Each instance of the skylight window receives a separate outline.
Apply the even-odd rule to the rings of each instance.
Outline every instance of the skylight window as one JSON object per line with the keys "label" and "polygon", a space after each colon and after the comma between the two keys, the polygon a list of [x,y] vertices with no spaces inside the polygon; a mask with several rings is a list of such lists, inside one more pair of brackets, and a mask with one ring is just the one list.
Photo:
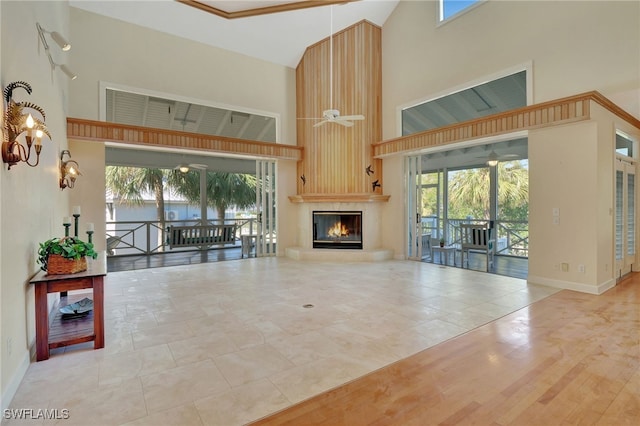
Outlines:
{"label": "skylight window", "polygon": [[482,0],[440,0],[440,21],[443,21],[455,16],[468,9],[474,5],[480,2]]}

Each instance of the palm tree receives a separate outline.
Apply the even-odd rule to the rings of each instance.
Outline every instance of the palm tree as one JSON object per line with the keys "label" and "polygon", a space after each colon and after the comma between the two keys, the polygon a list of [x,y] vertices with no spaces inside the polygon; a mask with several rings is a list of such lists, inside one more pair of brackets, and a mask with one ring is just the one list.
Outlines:
{"label": "palm tree", "polygon": [[[166,172],[160,169],[137,168],[131,167],[107,166],[105,174],[107,195],[111,195],[113,199],[122,204],[129,205],[142,205],[144,202],[143,195],[146,191],[154,194],[156,203],[158,226],[160,230],[165,230],[165,221],[164,212],[165,208],[164,197],[164,182],[166,178]],[[158,232],[159,246],[162,246],[162,232]]]}
{"label": "palm tree", "polygon": [[[489,208],[490,198],[490,175],[488,167],[466,169],[455,173],[450,180],[449,195],[450,208],[449,208],[450,216],[462,217],[469,216],[490,220]],[[528,171],[520,161],[500,162],[498,166],[498,202],[502,212],[518,212],[519,219],[526,220],[529,194],[528,189]],[[512,221],[516,217],[509,217]]]}
{"label": "palm tree", "polygon": [[219,219],[224,220],[227,208],[234,206],[241,208],[246,208],[255,205],[256,197],[256,176],[245,174],[218,172],[198,172],[192,171],[185,173],[180,172],[176,170],[169,173],[168,183],[175,192],[183,196],[190,202],[196,204],[200,204],[200,173],[206,173],[207,177],[206,181],[207,205],[216,209],[217,215]]}
{"label": "palm tree", "polygon": [[483,167],[484,168],[466,169],[458,171],[453,173],[449,182],[449,217],[463,218],[467,216],[489,220],[490,179],[489,168]]}

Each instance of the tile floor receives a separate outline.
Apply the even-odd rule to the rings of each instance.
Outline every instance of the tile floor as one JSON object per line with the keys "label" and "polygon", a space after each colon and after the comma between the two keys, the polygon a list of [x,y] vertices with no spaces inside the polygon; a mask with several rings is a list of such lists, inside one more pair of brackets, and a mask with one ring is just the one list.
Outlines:
{"label": "tile floor", "polygon": [[[254,259],[110,273],[105,282],[106,348],[93,351],[91,343],[55,350],[49,360],[31,364],[10,408],[69,410],[69,419],[56,421],[65,425],[239,425],[255,420],[470,330],[555,293],[557,289],[528,285],[525,280],[432,264],[408,261],[392,261],[377,263],[328,263],[295,261],[285,258]],[[31,422],[6,420],[2,424],[27,424]],[[38,420],[32,424],[56,423]]]}

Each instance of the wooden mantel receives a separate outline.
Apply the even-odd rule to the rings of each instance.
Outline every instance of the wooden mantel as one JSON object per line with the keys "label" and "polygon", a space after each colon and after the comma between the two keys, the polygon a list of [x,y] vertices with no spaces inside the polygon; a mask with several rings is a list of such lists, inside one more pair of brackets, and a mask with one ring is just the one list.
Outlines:
{"label": "wooden mantel", "polygon": [[391,196],[388,195],[374,194],[308,194],[289,196],[289,200],[293,203],[364,203],[383,202],[387,202]]}

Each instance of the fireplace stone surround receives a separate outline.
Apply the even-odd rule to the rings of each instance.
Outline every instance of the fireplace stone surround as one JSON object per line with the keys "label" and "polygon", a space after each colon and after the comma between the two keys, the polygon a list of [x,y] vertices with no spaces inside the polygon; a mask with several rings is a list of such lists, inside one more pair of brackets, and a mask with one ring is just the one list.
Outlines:
{"label": "fireplace stone surround", "polygon": [[[285,255],[290,258],[298,260],[339,261],[345,262],[352,261],[376,261],[389,260],[393,258],[393,250],[382,248],[382,230],[381,226],[382,208],[382,203],[375,202],[365,203],[346,203],[342,202],[328,203],[305,203],[297,204],[298,213],[297,246],[285,248]],[[313,248],[313,211],[355,212],[362,211],[362,249],[343,249]]]}

